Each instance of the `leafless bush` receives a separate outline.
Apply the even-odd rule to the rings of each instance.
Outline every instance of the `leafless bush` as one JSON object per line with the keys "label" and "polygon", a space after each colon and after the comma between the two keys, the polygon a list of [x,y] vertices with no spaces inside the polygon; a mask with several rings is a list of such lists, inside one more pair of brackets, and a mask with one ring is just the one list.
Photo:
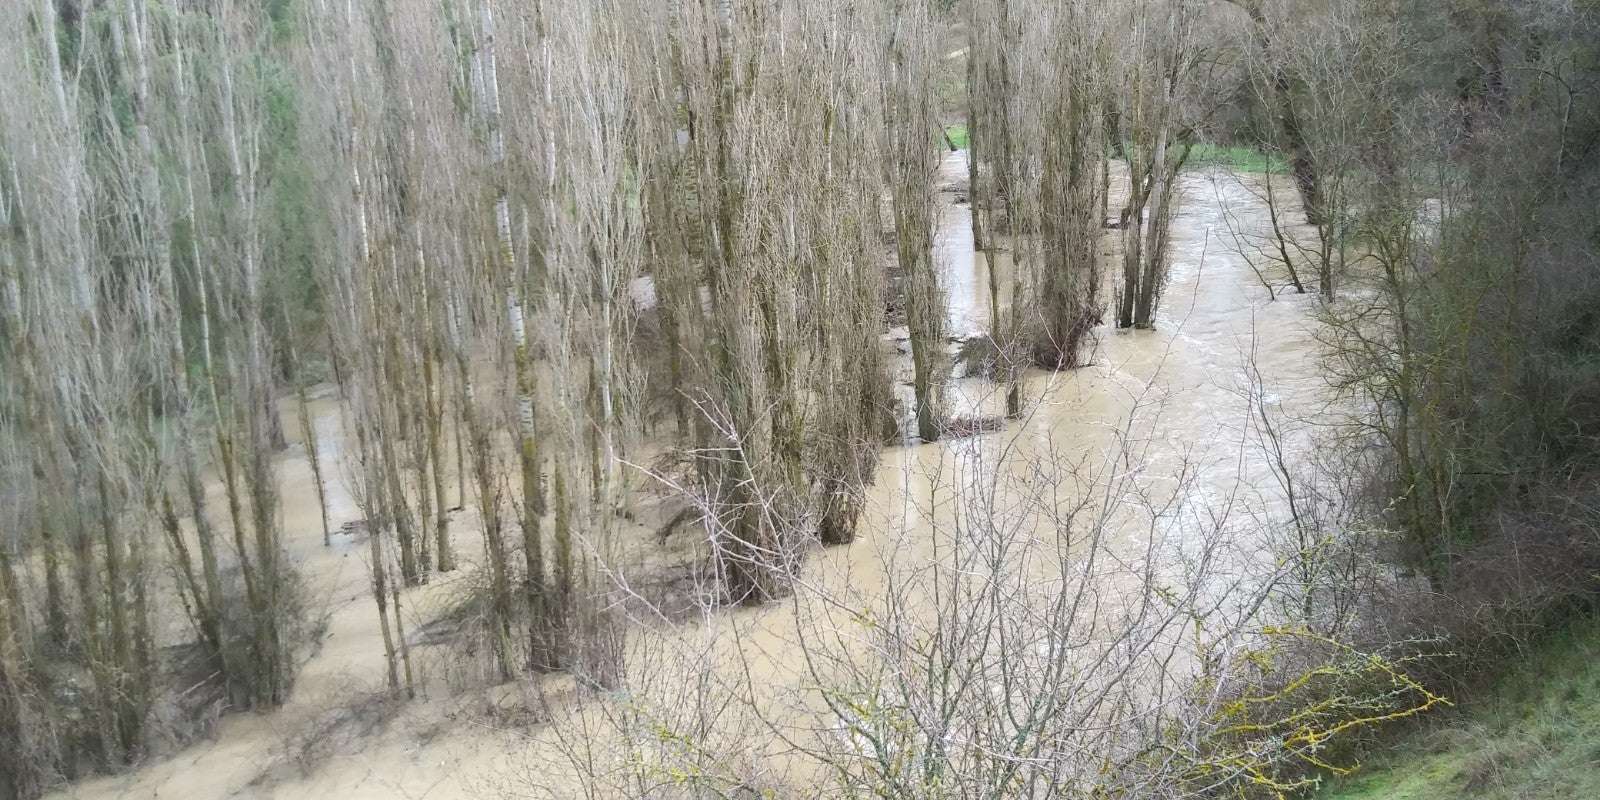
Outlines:
{"label": "leafless bush", "polygon": [[376,734],[396,719],[404,706],[400,698],[389,691],[364,691],[353,689],[345,693],[355,696],[330,708],[322,709],[295,724],[281,735],[280,740],[250,785],[262,789],[304,778],[309,775],[323,762],[340,756]]}
{"label": "leafless bush", "polygon": [[[761,612],[705,614],[697,623],[633,636],[620,682],[608,693],[586,697],[555,718],[550,736],[560,757],[501,777],[508,795],[677,797],[799,791],[827,797],[936,796],[1034,797],[1096,792],[1178,797],[1217,791],[1289,790],[1328,766],[1334,742],[1381,721],[1410,717],[1444,701],[1408,674],[1409,663],[1389,649],[1363,649],[1281,616],[1280,597],[1300,591],[1306,561],[1332,560],[1335,548],[1300,552],[1297,543],[1219,506],[1201,505],[1194,487],[1207,478],[1189,464],[1165,484],[1139,469],[1147,445],[1137,433],[1160,408],[1137,405],[1105,460],[1070,455],[1025,434],[1003,433],[946,445],[934,460],[909,468],[900,509],[868,509],[888,519],[845,573],[826,558],[796,558],[791,598]],[[1277,549],[1254,551],[1266,539]]]}

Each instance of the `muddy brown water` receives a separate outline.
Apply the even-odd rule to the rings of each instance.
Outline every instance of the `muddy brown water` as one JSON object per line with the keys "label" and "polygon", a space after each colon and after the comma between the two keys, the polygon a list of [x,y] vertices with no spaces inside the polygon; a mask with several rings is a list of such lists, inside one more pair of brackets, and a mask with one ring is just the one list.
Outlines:
{"label": "muddy brown water", "polygon": [[[1173,232],[1172,269],[1154,331],[1098,330],[1091,366],[1063,374],[1029,373],[1025,382],[1029,412],[996,434],[886,450],[856,543],[817,554],[809,565],[800,594],[846,596],[868,605],[885,592],[893,560],[919,557],[959,515],[947,486],[976,474],[1020,474],[1044,464],[1093,466],[1150,496],[1183,491],[1186,511],[1155,523],[1179,529],[1219,507],[1246,505],[1257,518],[1284,514],[1251,418],[1253,396],[1285,424],[1316,414],[1323,394],[1310,329],[1312,298],[1286,294],[1271,302],[1231,234],[1241,226],[1264,226],[1267,212],[1250,185],[1261,177],[1214,171],[1184,175]],[[568,725],[542,725],[538,713],[522,711],[528,692],[542,693],[561,718],[573,692],[570,680],[553,676],[539,685],[456,692],[448,689],[445,666],[421,659],[431,676],[425,696],[388,713],[351,705],[383,686],[383,647],[370,597],[364,550],[340,539],[325,549],[311,474],[297,446],[281,462],[286,543],[306,581],[307,600],[328,626],[301,671],[291,703],[276,712],[222,717],[212,739],[123,775],[84,781],[61,796],[84,798],[459,798],[493,796],[516,784],[561,784],[560,754],[587,725],[580,711]],[[686,625],[639,628],[631,638],[630,682],[641,699],[659,688],[663,698],[723,690],[710,677],[720,670],[738,670],[779,697],[810,679],[793,655],[797,602],[760,609],[719,610]],[[949,330],[960,337],[976,336],[988,327],[988,262],[972,250],[970,208],[946,191],[937,246],[948,294]],[[336,401],[325,396],[312,404],[334,529],[359,517],[345,462],[346,428]],[[412,631],[473,576],[470,559],[464,568],[407,592],[406,625]],[[998,413],[1004,400],[999,389],[981,378],[952,378],[947,397],[956,414]],[[458,552],[470,557],[477,546],[470,508],[453,518]],[[965,182],[965,152],[946,154],[940,176],[948,189]],[[652,672],[649,665],[672,660],[705,666],[692,681]],[[1131,539],[1150,534],[1148,518],[1124,532]],[[720,735],[737,736],[741,729],[729,719]],[[1109,502],[1136,505],[1139,497],[1112,497]],[[1113,186],[1113,208],[1123,187]]]}

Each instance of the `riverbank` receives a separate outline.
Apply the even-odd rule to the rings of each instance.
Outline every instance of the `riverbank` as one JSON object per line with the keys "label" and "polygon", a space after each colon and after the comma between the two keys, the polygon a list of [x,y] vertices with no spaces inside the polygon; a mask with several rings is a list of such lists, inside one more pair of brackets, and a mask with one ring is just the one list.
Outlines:
{"label": "riverbank", "polygon": [[1523,800],[1600,797],[1600,619],[1589,618],[1572,626],[1530,652],[1525,663],[1483,696],[1465,701],[1461,710],[1440,719],[1377,754],[1356,776],[1331,782],[1318,797],[1325,800]]}

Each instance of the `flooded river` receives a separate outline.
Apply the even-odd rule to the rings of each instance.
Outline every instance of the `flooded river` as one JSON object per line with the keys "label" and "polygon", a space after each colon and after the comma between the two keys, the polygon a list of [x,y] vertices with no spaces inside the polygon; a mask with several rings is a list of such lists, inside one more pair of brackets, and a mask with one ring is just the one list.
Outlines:
{"label": "flooded river", "polygon": [[[1026,378],[1027,413],[996,434],[886,450],[855,544],[822,552],[810,561],[795,601],[765,608],[715,611],[686,626],[641,628],[632,636],[629,681],[637,704],[679,705],[661,713],[708,713],[705,697],[746,694],[742,704],[776,715],[805,702],[798,697],[817,673],[795,656],[795,638],[824,625],[840,607],[870,607],[904,588],[903,577],[939,558],[938,547],[974,519],[971,504],[987,497],[993,517],[1021,527],[1030,541],[1046,541],[1061,518],[1028,512],[1024,500],[1052,485],[1073,508],[1086,505],[1113,525],[1104,545],[1137,555],[1152,536],[1181,541],[1187,531],[1244,519],[1257,528],[1284,515],[1256,420],[1261,409],[1284,425],[1292,453],[1322,398],[1310,332],[1312,298],[1284,293],[1271,301],[1232,235],[1240,225],[1262,225],[1267,213],[1251,184],[1261,176],[1199,170],[1183,176],[1171,252],[1172,272],[1153,331],[1097,330],[1090,366],[1063,374],[1030,373]],[[383,657],[362,547],[323,547],[316,493],[298,447],[283,460],[285,532],[315,614],[326,614],[328,625],[302,672],[291,704],[275,713],[223,717],[213,739],[131,773],[84,782],[67,796],[87,798],[225,797],[438,798],[540,796],[514,785],[557,784],[585,729],[604,726],[596,711],[574,712],[560,725],[543,725],[514,689],[452,693],[436,680],[423,698],[390,711],[352,708],[352,702],[382,688]],[[969,207],[946,190],[936,249],[948,292],[949,332],[961,340],[982,334],[989,327],[987,261],[973,251]],[[312,406],[335,528],[361,515],[348,490],[340,448],[345,428],[335,399],[322,397]],[[999,408],[1002,390],[980,378],[952,378],[948,399],[958,412]],[[469,566],[410,593],[407,629],[419,628],[426,609],[473,577]],[[734,709],[705,720],[710,740],[750,737],[751,712]],[[555,677],[538,687],[559,720],[575,694],[568,679]],[[948,189],[958,190],[966,175],[965,152],[947,153],[941,173]],[[464,512],[454,519],[461,553],[473,552],[474,521]],[[1236,543],[1241,561],[1255,557],[1260,544],[1243,537]],[[1105,258],[1113,265],[1115,232],[1107,232]],[[850,651],[848,632],[832,630]],[[1124,189],[1113,183],[1112,208]]]}

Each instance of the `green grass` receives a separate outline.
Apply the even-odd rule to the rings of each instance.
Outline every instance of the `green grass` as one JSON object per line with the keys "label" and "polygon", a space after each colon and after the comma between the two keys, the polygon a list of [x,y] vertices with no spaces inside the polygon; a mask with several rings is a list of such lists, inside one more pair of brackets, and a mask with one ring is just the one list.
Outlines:
{"label": "green grass", "polygon": [[[1196,143],[1190,156],[1189,164],[1197,166],[1219,166],[1249,172],[1269,172],[1281,173],[1287,171],[1287,164],[1282,157],[1262,152],[1244,145],[1222,146],[1205,143]],[[944,127],[945,133],[957,148],[964,149],[969,146],[970,140],[966,124],[955,124]]]}
{"label": "green grass", "polygon": [[1198,166],[1205,165],[1225,167],[1248,172],[1268,172],[1281,173],[1287,171],[1287,165],[1282,157],[1272,154],[1264,153],[1244,145],[1222,146],[1205,143],[1196,143],[1193,148],[1189,163]]}
{"label": "green grass", "polygon": [[1600,619],[1590,619],[1535,651],[1527,664],[1506,678],[1495,691],[1468,705],[1464,712],[1377,755],[1355,776],[1330,782],[1316,797],[1321,800],[1560,800],[1568,798],[1600,798]]}
{"label": "green grass", "polygon": [[[1187,163],[1188,167],[1203,166],[1215,166],[1248,172],[1264,172],[1283,173],[1287,171],[1287,162],[1280,156],[1263,152],[1245,145],[1220,146],[1198,141],[1193,146]],[[1132,148],[1132,142],[1124,142],[1124,148]]]}
{"label": "green grass", "polygon": [[966,124],[956,124],[945,127],[945,131],[956,148],[966,149],[970,142]]}

